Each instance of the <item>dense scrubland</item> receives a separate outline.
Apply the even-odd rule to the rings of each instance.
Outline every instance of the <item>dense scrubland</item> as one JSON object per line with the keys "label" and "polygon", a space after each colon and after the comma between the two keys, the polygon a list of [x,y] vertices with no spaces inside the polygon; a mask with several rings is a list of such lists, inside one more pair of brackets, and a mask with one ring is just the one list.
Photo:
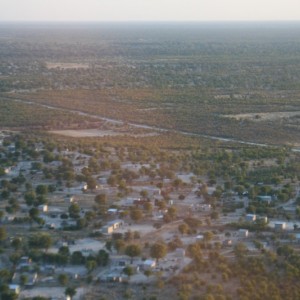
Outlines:
{"label": "dense scrubland", "polygon": [[275,24],[266,23],[258,24],[190,24],[141,24],[138,28],[133,24],[94,24],[61,26],[52,24],[28,25],[1,25],[1,75],[0,88],[3,97],[20,98],[56,106],[117,118],[121,120],[204,134],[277,144],[297,144],[299,140],[299,115],[280,117],[269,119],[261,118],[236,120],[233,115],[244,113],[299,112],[299,63],[298,54],[300,50],[299,37],[299,23]]}

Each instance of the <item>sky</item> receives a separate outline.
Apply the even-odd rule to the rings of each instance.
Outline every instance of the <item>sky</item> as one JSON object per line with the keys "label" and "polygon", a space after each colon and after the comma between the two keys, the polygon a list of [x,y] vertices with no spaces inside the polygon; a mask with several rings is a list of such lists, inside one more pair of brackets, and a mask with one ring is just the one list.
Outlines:
{"label": "sky", "polygon": [[0,21],[90,21],[261,21],[277,21],[291,20],[300,21],[300,0],[0,0]]}

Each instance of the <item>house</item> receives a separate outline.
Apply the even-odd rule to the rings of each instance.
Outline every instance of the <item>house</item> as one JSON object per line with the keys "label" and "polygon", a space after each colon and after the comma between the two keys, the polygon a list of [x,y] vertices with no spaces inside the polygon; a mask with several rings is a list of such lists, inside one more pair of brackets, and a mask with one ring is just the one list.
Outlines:
{"label": "house", "polygon": [[9,174],[12,170],[12,168],[10,167],[6,167],[5,169],[4,167],[4,172],[5,174]]}
{"label": "house", "polygon": [[204,236],[203,235],[199,235],[196,237],[196,241],[199,242],[204,240]]}
{"label": "house", "polygon": [[268,222],[268,217],[266,216],[260,216],[258,219],[259,221],[265,224],[269,223]]}
{"label": "house", "polygon": [[105,225],[107,226],[104,226],[101,228],[101,232],[104,234],[112,234],[114,230],[114,227],[109,225]]}
{"label": "house", "polygon": [[185,256],[185,249],[181,248],[177,248],[175,251],[175,256],[178,258],[184,258]]}
{"label": "house", "polygon": [[269,204],[271,203],[273,199],[272,196],[267,196],[259,195],[258,197],[257,195],[257,199],[260,201],[265,202],[268,204]]}
{"label": "house", "polygon": [[107,282],[121,282],[123,281],[122,270],[124,269],[112,269],[114,270],[109,270],[109,271],[102,274],[98,277],[100,281]]}
{"label": "house", "polygon": [[299,243],[300,243],[300,233],[296,233],[298,234],[295,234],[296,242]]}
{"label": "house", "polygon": [[247,214],[246,217],[245,216],[247,222],[252,222],[256,221],[256,215],[254,214]]}
{"label": "house", "polygon": [[109,274],[106,278],[106,281],[109,282],[121,282],[123,281],[123,277],[121,275],[117,274],[114,274],[113,273]]}
{"label": "house", "polygon": [[117,214],[118,213],[118,209],[112,208],[111,208],[107,210],[107,213],[111,215]]}
{"label": "house", "polygon": [[285,230],[286,228],[286,223],[284,222],[276,222],[274,225],[275,230]]}
{"label": "house", "polygon": [[39,205],[38,208],[39,211],[42,212],[48,212],[48,205]]}
{"label": "house", "polygon": [[70,196],[68,194],[65,198],[65,201],[68,203],[73,203],[75,201],[75,197],[74,196]]}
{"label": "house", "polygon": [[249,234],[249,231],[246,229],[239,229],[238,234],[239,237],[242,237],[247,238]]}
{"label": "house", "polygon": [[28,270],[32,267],[32,262],[30,258],[26,256],[25,256],[21,257],[21,258],[17,267],[16,270],[20,271],[25,270],[27,271]]}
{"label": "house", "polygon": [[231,239],[227,239],[223,241],[223,246],[226,247],[232,246],[232,240]]}
{"label": "house", "polygon": [[145,260],[142,265],[141,268],[144,270],[148,270],[152,269],[156,267],[156,261],[154,260],[147,259],[149,260]]}
{"label": "house", "polygon": [[202,204],[200,205],[199,206],[199,210],[201,211],[205,211],[206,212],[211,210],[211,205],[209,204]]}
{"label": "house", "polygon": [[107,223],[108,226],[112,226],[113,227],[113,231],[114,230],[118,229],[124,226],[124,221],[122,220],[114,220]]}
{"label": "house", "polygon": [[[21,275],[23,275],[27,276],[27,280],[28,279],[26,283],[25,282],[25,287],[30,288],[34,286],[36,282],[38,277],[37,273],[24,273]],[[20,281],[20,276],[19,279]]]}
{"label": "house", "polygon": [[9,286],[9,290],[14,293],[18,295],[20,292],[20,286],[16,284],[10,284]]}

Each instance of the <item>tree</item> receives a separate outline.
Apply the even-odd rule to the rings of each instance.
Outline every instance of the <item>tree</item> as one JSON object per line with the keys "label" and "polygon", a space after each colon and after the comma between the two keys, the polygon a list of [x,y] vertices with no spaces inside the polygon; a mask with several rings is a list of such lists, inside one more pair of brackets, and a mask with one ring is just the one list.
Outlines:
{"label": "tree", "polygon": [[67,287],[65,290],[65,295],[70,297],[72,299],[73,297],[76,293],[76,289],[72,287]]}
{"label": "tree", "polygon": [[96,269],[97,265],[97,262],[94,260],[88,259],[90,260],[87,260],[85,265],[87,269],[89,274],[95,269]]}
{"label": "tree", "polygon": [[39,195],[46,195],[48,192],[48,187],[47,185],[43,185],[41,184],[37,186],[36,189],[36,193]]}
{"label": "tree", "polygon": [[148,197],[148,191],[144,190],[143,189],[140,193],[141,197],[145,199]]}
{"label": "tree", "polygon": [[22,245],[22,239],[17,237],[16,237],[12,240],[11,245],[15,250],[16,250],[20,249]]}
{"label": "tree", "polygon": [[34,205],[36,199],[36,195],[35,191],[31,190],[27,192],[26,192],[24,196],[25,201],[28,206],[30,206]]}
{"label": "tree", "polygon": [[153,207],[151,203],[152,202],[145,202],[143,206],[144,210],[148,213],[150,213],[148,214],[152,213]]}
{"label": "tree", "polygon": [[71,218],[79,218],[80,208],[80,206],[76,203],[72,203],[69,207],[69,209],[68,210]]}
{"label": "tree", "polygon": [[26,285],[26,284],[28,281],[28,276],[24,274],[23,273],[20,277],[20,283],[22,286]]}
{"label": "tree", "polygon": [[96,258],[97,264],[100,266],[106,266],[108,264],[109,260],[109,252],[108,254],[105,250],[101,249],[101,251],[100,249]]}
{"label": "tree", "polygon": [[4,241],[6,239],[7,235],[6,229],[4,227],[0,227],[0,242]]}
{"label": "tree", "polygon": [[204,237],[204,241],[207,242],[211,241],[214,235],[211,231],[206,231],[208,232],[204,232],[203,237]]}
{"label": "tree", "polygon": [[58,253],[61,255],[65,256],[69,256],[70,255],[70,251],[68,246],[61,246],[59,249]]}
{"label": "tree", "polygon": [[68,281],[68,276],[65,274],[61,274],[58,276],[58,280],[60,284],[64,286],[67,285]]}
{"label": "tree", "polygon": [[88,189],[92,190],[92,191],[96,189],[97,185],[97,184],[96,180],[92,177],[88,177],[86,182],[87,184]]}
{"label": "tree", "polygon": [[36,208],[34,207],[29,210],[29,215],[30,219],[31,219],[35,221],[38,219],[39,215],[39,210]]}
{"label": "tree", "polygon": [[96,204],[101,206],[106,205],[107,201],[107,195],[105,194],[99,194],[95,196],[94,200]]}
{"label": "tree", "polygon": [[237,258],[242,258],[247,254],[248,250],[245,244],[244,244],[240,242],[239,244],[238,242],[234,248],[234,253]]}
{"label": "tree", "polygon": [[82,253],[81,251],[74,251],[71,256],[71,262],[72,264],[77,265],[84,264],[85,262],[85,258]]}
{"label": "tree", "polygon": [[151,257],[156,259],[156,260],[158,264],[159,259],[160,259],[166,256],[167,252],[167,246],[165,244],[161,243],[156,243],[152,245],[150,249],[150,255]]}
{"label": "tree", "polygon": [[50,235],[45,233],[39,233],[34,235],[33,235],[29,237],[29,239],[28,243],[30,247],[35,248],[42,248],[46,250],[52,245],[52,239]]}
{"label": "tree", "polygon": [[126,274],[129,278],[130,281],[130,277],[134,274],[134,269],[130,266],[126,266],[123,270],[124,274]]}
{"label": "tree", "polygon": [[186,224],[184,223],[179,225],[178,224],[178,229],[179,231],[182,235],[188,232],[189,228],[190,227]]}
{"label": "tree", "polygon": [[116,250],[118,254],[125,248],[125,243],[122,239],[118,239],[114,241],[114,247]]}
{"label": "tree", "polygon": [[183,183],[181,179],[180,178],[176,178],[173,182],[172,184],[178,191],[178,189]]}
{"label": "tree", "polygon": [[176,217],[177,213],[177,209],[173,206],[172,206],[168,208],[168,212],[167,213],[171,218],[172,220]]}
{"label": "tree", "polygon": [[130,216],[133,221],[137,222],[142,219],[143,215],[142,211],[140,209],[134,208],[130,211]]}
{"label": "tree", "polygon": [[76,227],[78,230],[82,229],[87,226],[87,222],[85,218],[78,218],[76,222]]}
{"label": "tree", "polygon": [[141,249],[139,245],[135,244],[132,244],[128,245],[125,249],[125,254],[130,257],[131,257],[131,263],[133,262],[133,258],[140,255],[141,253]]}

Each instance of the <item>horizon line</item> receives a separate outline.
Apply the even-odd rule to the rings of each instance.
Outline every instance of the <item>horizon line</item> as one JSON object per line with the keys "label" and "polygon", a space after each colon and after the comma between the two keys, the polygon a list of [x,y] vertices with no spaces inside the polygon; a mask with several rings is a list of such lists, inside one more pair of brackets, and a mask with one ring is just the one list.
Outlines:
{"label": "horizon line", "polygon": [[278,19],[270,19],[262,20],[264,19],[251,20],[253,19],[247,20],[241,20],[235,19],[237,20],[0,20],[0,23],[295,23],[300,22],[300,20]]}

